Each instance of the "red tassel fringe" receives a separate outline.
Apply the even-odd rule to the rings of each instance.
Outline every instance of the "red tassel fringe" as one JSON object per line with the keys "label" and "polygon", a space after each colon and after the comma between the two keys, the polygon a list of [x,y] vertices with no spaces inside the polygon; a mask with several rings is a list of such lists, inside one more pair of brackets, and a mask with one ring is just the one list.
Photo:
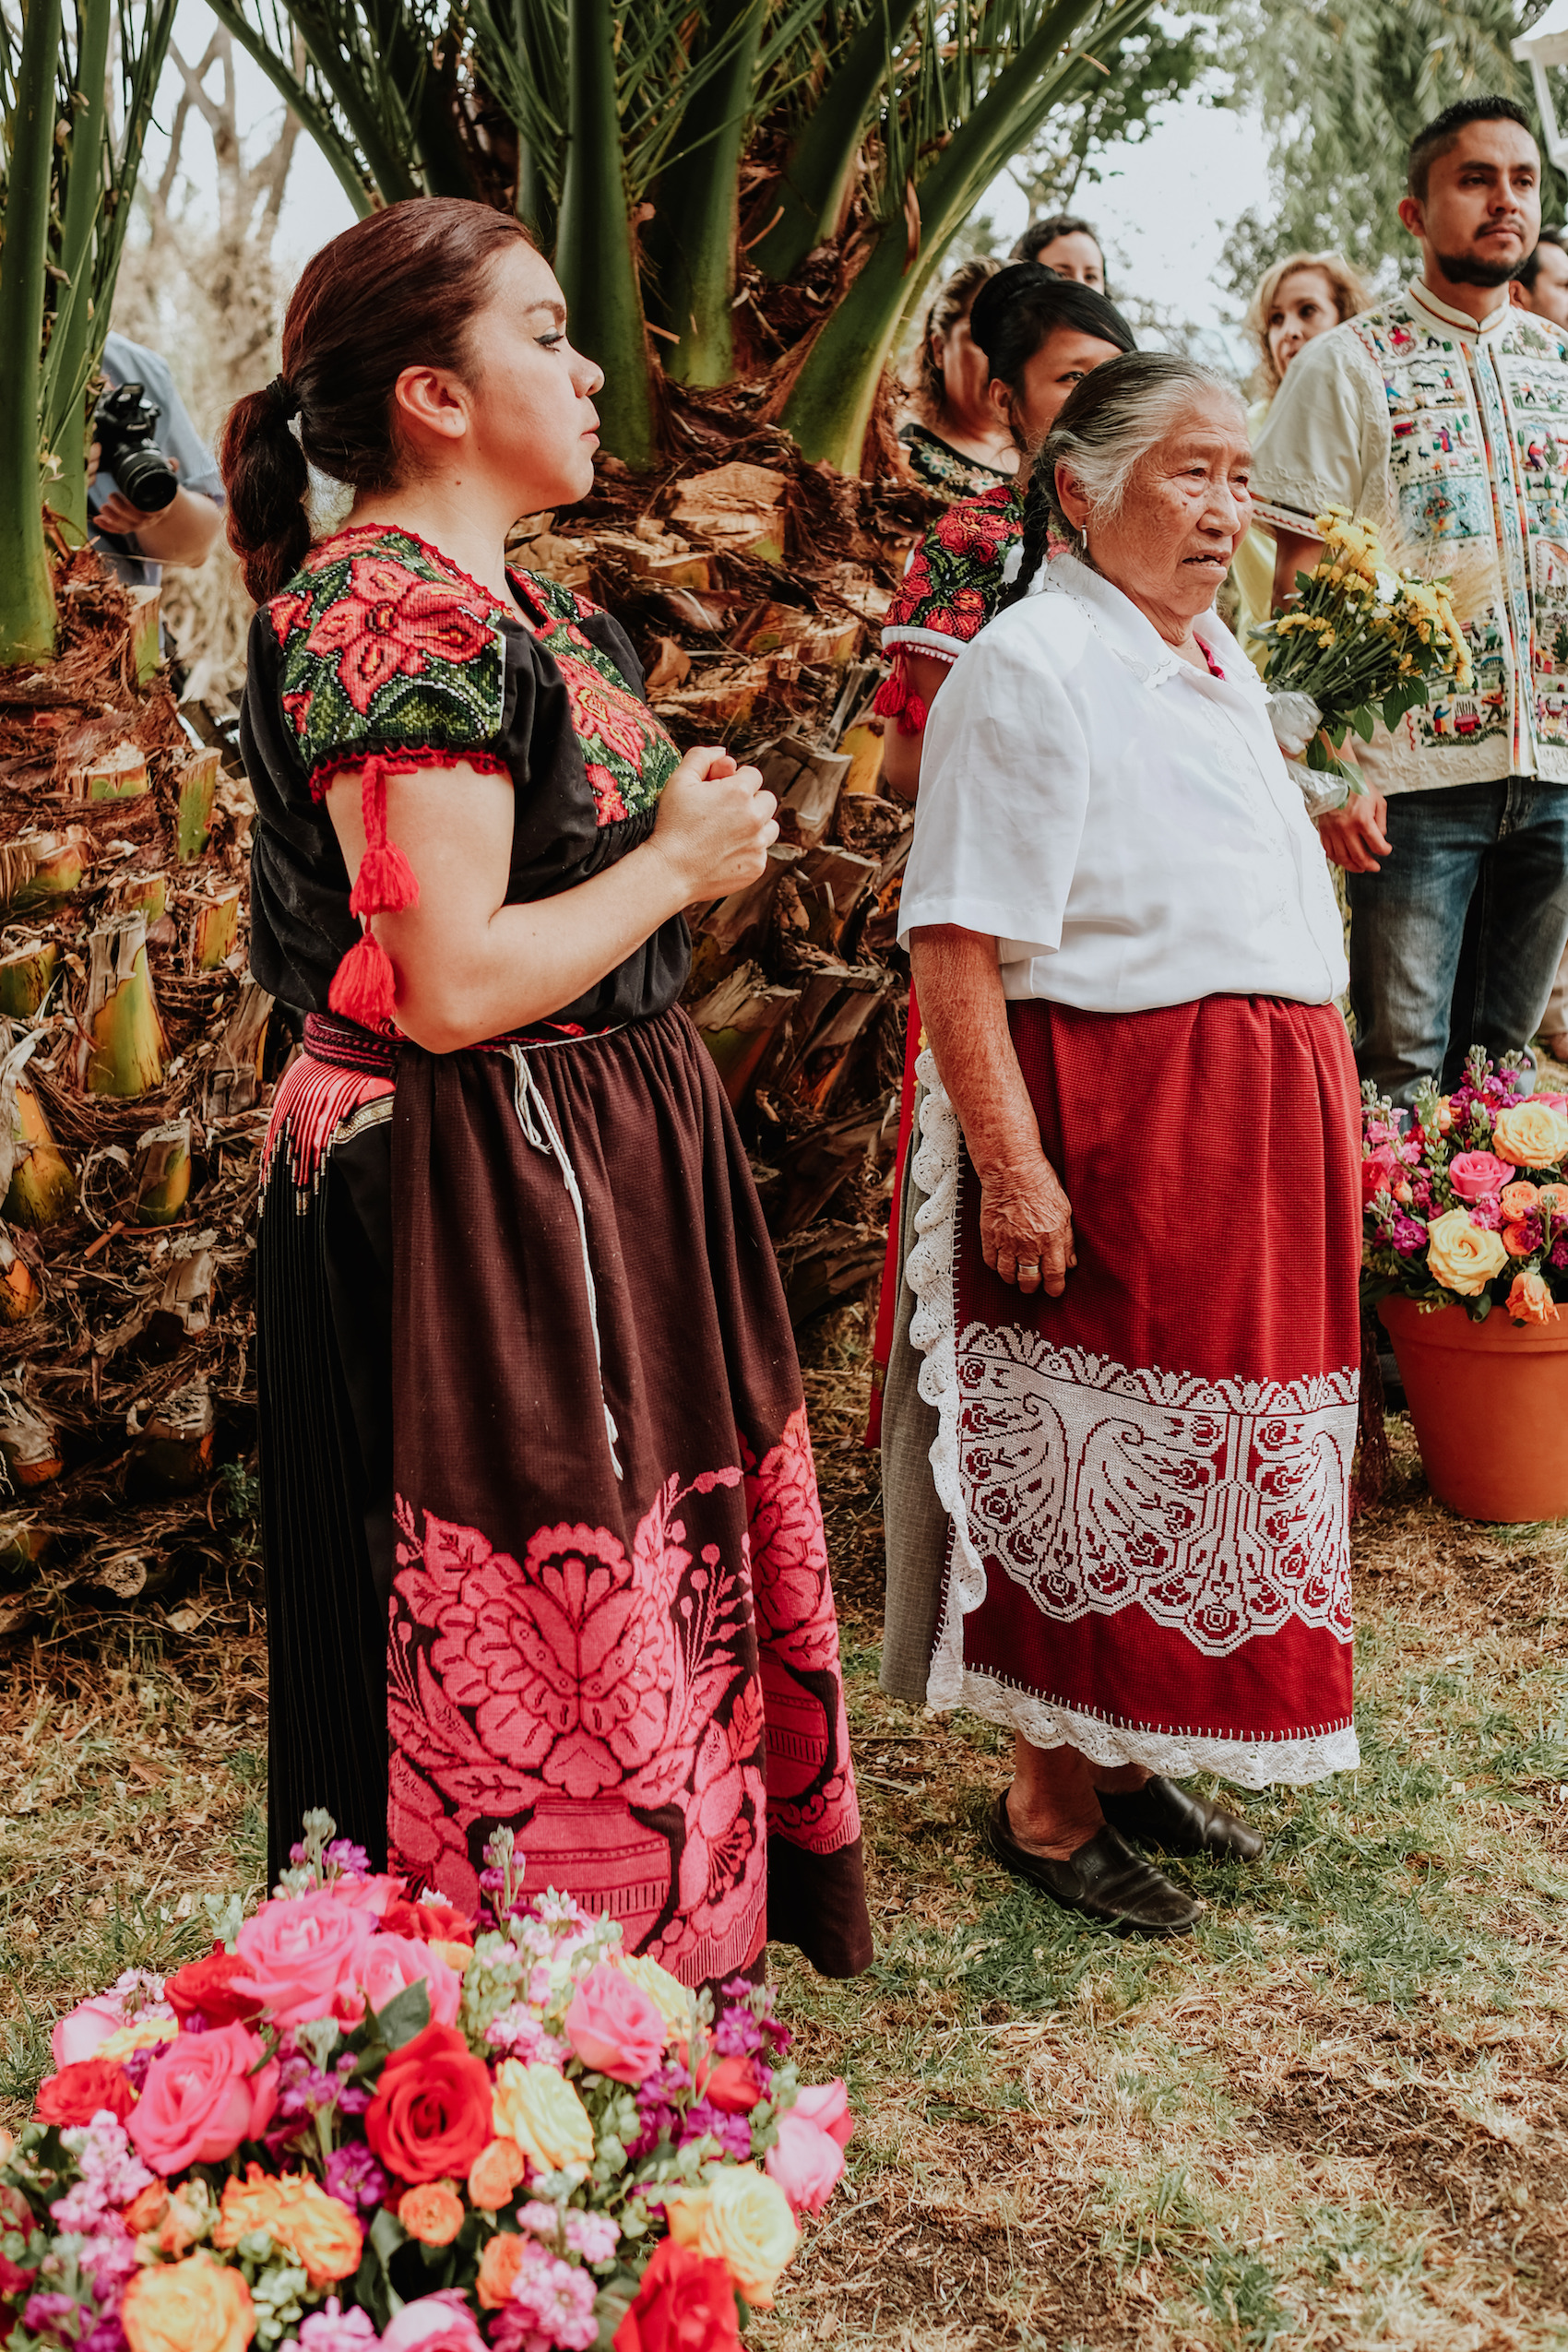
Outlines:
{"label": "red tassel fringe", "polygon": [[329,1006],[333,1012],[363,1027],[374,1029],[392,1020],[395,1009],[395,974],[388,956],[368,930],[339,964],[329,989]]}
{"label": "red tassel fringe", "polygon": [[878,689],[873,701],[873,708],[880,716],[898,718],[898,732],[907,737],[922,733],[926,723],[927,705],[910,687],[906,664],[905,648],[897,647],[894,651],[890,671]]}
{"label": "red tassel fringe", "polygon": [[[402,849],[387,837],[386,780],[389,764],[380,754],[365,759],[362,776],[362,806],[367,845],[350,896],[350,912],[366,921],[376,914],[399,912],[419,903],[419,883]],[[393,1019],[396,977],[386,953],[368,929],[342,961],[329,989],[329,1006],[343,1017],[373,1028]]]}

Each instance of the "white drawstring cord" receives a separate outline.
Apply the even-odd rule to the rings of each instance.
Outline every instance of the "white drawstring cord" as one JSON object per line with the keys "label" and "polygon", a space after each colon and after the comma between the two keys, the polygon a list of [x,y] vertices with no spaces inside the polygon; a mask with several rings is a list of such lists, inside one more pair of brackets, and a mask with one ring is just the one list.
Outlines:
{"label": "white drawstring cord", "polygon": [[611,1459],[617,1479],[624,1476],[616,1452],[618,1431],[604,1392],[601,1350],[597,1313],[597,1293],[589,1255],[585,1213],[580,1190],[568,1155],[528,1063],[527,1049],[516,1043],[510,1048],[515,1068],[515,1107],[524,1136],[532,1148],[554,1154],[577,1220],[586,1287]]}

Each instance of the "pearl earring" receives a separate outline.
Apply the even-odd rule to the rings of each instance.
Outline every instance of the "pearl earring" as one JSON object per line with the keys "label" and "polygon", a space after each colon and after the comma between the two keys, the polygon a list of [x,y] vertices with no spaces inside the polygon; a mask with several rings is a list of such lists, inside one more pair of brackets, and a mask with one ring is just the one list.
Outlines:
{"label": "pearl earring", "polygon": [[1087,559],[1088,552],[1088,535],[1087,524],[1080,529],[1080,545],[1081,554]]}

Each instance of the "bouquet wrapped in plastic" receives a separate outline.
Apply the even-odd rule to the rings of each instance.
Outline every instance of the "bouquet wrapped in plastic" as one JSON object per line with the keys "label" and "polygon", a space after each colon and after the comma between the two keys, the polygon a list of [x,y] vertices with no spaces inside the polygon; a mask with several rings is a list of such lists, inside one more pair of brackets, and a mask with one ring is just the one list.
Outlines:
{"label": "bouquet wrapped in plastic", "polygon": [[216,1910],[213,1952],[166,1978],[134,1970],[60,2020],[32,2118],[0,2156],[0,2346],[13,2352],[734,2352],[748,2307],[766,2307],[799,2240],[798,2215],[819,2212],[841,2174],[851,2124],[842,2083],[801,2086],[766,1989],[737,1979],[715,2001],[622,1949],[620,1927],[552,1893],[526,1898],[514,1873],[510,1834],[493,1839],[478,1919],[378,1874],[316,1814],[276,1896],[243,1919],[237,1897]]}
{"label": "bouquet wrapped in plastic", "polygon": [[1364,788],[1353,766],[1337,756],[1350,731],[1370,743],[1378,717],[1391,729],[1441,681],[1449,680],[1462,692],[1471,681],[1470,656],[1446,577],[1425,579],[1389,558],[1372,522],[1336,507],[1314,518],[1324,550],[1313,572],[1297,574],[1298,603],[1254,633],[1270,647],[1266,677],[1274,731],[1286,754],[1331,782],[1302,788],[1311,814],[1319,815]]}

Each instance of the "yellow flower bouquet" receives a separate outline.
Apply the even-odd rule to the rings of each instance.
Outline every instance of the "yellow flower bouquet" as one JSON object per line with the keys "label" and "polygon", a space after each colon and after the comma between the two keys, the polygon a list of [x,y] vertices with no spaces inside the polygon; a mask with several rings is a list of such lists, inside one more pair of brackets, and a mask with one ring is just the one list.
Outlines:
{"label": "yellow flower bouquet", "polygon": [[1336,778],[1344,789],[1307,796],[1314,814],[1365,789],[1354,767],[1337,756],[1350,730],[1370,743],[1378,717],[1391,729],[1443,679],[1463,690],[1470,682],[1470,656],[1446,577],[1424,579],[1389,556],[1372,522],[1337,507],[1314,518],[1324,550],[1312,573],[1298,573],[1299,602],[1256,632],[1270,648],[1266,677],[1276,737],[1291,757],[1304,753],[1308,769]]}

